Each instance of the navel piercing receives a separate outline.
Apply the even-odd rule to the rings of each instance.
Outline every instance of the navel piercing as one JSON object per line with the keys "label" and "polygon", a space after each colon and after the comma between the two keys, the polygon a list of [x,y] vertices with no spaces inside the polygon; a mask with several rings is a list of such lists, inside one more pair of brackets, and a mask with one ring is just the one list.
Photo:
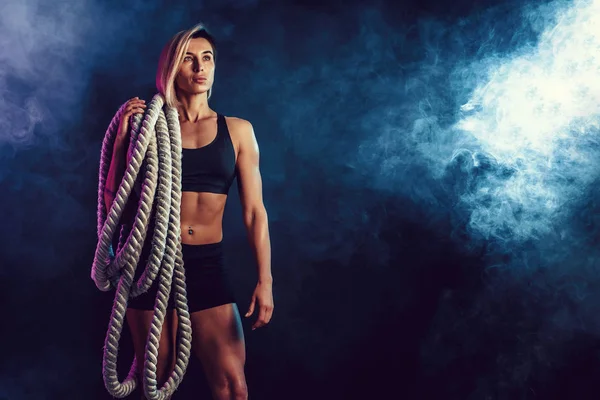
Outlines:
{"label": "navel piercing", "polygon": [[193,233],[192,227],[190,226],[188,230],[188,234],[192,235]]}

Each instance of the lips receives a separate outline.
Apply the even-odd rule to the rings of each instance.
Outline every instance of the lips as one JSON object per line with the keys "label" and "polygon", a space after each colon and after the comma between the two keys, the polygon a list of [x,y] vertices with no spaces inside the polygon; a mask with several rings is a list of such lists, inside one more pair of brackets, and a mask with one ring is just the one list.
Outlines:
{"label": "lips", "polygon": [[203,83],[207,80],[206,79],[205,77],[202,77],[198,78],[194,78],[193,81],[197,83]]}

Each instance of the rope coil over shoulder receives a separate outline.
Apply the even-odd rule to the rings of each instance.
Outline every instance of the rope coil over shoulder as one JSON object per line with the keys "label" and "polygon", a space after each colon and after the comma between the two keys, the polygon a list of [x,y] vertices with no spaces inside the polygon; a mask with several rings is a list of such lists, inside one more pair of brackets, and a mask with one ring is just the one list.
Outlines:
{"label": "rope coil over shoulder", "polygon": [[[105,291],[117,288],[104,346],[103,363],[103,377],[106,388],[113,397],[124,398],[137,388],[136,357],[123,383],[119,382],[117,374],[117,354],[128,300],[146,292],[158,276],[159,283],[153,318],[146,344],[143,384],[144,393],[149,400],[163,400],[172,395],[182,380],[188,365],[191,348],[191,322],[188,308],[180,236],[181,170],[181,134],[177,110],[165,105],[163,96],[158,94],[153,97],[143,116],[135,114],[131,124],[131,139],[128,151],[131,157],[110,210],[105,210],[104,191],[119,123],[125,109],[124,103],[110,123],[103,141],[99,172],[97,227],[98,240],[91,275],[98,289]],[[175,305],[178,317],[177,354],[175,368],[161,389],[157,388],[157,362],[159,342],[171,290],[174,290]],[[139,279],[134,283],[135,272],[148,231],[149,221],[152,217],[156,224],[152,238],[152,250],[144,270]],[[140,199],[132,226],[121,221],[125,206],[136,183],[141,184]],[[116,252],[112,248],[112,240],[118,229],[120,237]],[[156,210],[151,216],[154,205]]]}

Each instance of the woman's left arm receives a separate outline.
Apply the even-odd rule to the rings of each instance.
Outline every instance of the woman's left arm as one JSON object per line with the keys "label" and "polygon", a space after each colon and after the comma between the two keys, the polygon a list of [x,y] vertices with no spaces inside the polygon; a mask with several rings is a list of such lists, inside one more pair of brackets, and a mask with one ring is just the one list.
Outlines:
{"label": "woman's left arm", "polygon": [[244,222],[248,233],[248,237],[257,261],[258,277],[258,282],[252,297],[248,311],[245,316],[250,317],[253,313],[256,305],[260,314],[252,329],[259,328],[269,323],[274,309],[272,290],[273,280],[271,270],[271,252],[267,213],[263,202],[262,187],[262,180],[259,167],[259,147],[251,123],[241,119],[235,119],[235,125],[239,142],[239,147],[237,161],[238,185]]}

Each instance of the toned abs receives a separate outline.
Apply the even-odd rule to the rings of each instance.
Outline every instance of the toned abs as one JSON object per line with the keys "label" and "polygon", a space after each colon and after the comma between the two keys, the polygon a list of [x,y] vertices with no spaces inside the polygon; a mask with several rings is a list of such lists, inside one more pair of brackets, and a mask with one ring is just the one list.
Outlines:
{"label": "toned abs", "polygon": [[[182,243],[191,244],[201,244],[216,243],[222,240],[222,222],[227,195],[211,193],[182,192],[181,201],[181,212],[180,216],[181,226],[181,235]],[[189,234],[190,228],[193,233]]]}
{"label": "toned abs", "polygon": [[[182,191],[180,220],[181,224],[181,235],[182,243],[195,245],[221,242],[223,237],[222,222],[227,198],[227,194],[187,192]],[[182,142],[182,148],[200,148],[206,146],[214,140],[217,134],[217,115],[194,123],[187,121],[180,121]],[[239,147],[234,132],[230,129],[234,150],[237,157]]]}

